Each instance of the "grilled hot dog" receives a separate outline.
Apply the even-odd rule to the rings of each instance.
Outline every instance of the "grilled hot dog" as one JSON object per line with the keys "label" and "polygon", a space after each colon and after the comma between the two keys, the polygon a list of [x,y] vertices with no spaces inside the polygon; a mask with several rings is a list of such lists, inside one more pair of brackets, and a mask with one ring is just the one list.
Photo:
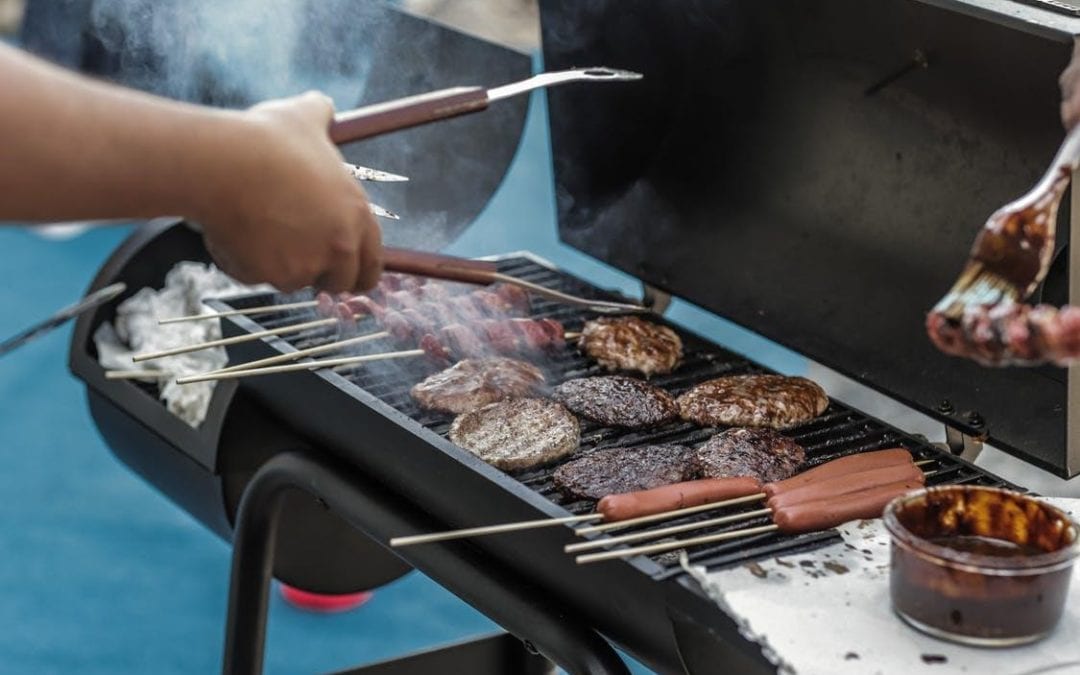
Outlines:
{"label": "grilled hot dog", "polygon": [[831,528],[853,520],[879,518],[887,504],[894,498],[914,489],[921,487],[922,481],[900,481],[853,493],[837,498],[803,502],[781,509],[773,513],[773,520],[781,532],[791,534],[823,530]]}
{"label": "grilled hot dog", "polygon": [[[900,482],[912,482],[921,485],[925,484],[925,475],[913,462],[908,462],[835,476],[774,493],[768,500],[767,505],[775,511],[790,506],[806,502],[839,498],[879,486]],[[763,489],[767,495],[769,490]]]}
{"label": "grilled hot dog", "polygon": [[747,476],[737,477],[699,480],[677,483],[647,490],[606,496],[598,502],[597,511],[603,514],[605,522],[618,521],[745,496],[761,493],[763,485],[755,478]]}
{"label": "grilled hot dog", "polygon": [[768,497],[808,484],[831,478],[882,467],[906,463],[913,464],[912,454],[904,448],[895,448],[841,457],[809,469],[787,479],[766,484],[764,490]]}

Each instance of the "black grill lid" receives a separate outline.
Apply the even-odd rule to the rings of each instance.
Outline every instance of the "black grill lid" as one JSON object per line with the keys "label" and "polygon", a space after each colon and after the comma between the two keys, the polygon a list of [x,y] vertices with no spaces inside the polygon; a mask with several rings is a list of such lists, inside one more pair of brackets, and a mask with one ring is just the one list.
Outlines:
{"label": "black grill lid", "polygon": [[[588,62],[617,64],[646,74],[641,84],[589,93],[568,89],[548,93],[561,239],[662,289],[690,300],[974,435],[989,429],[991,442],[1062,476],[1080,469],[1066,460],[1066,371],[1051,368],[990,370],[936,353],[923,332],[923,317],[959,275],[976,232],[995,208],[1024,192],[1041,175],[1062,137],[1056,79],[1068,60],[1070,44],[991,20],[971,2],[940,3],[958,11],[911,0],[865,0],[678,2],[547,0],[542,5],[545,67],[558,68]],[[1037,300],[1061,304],[1067,301],[1067,256],[1060,256]],[[1060,246],[1068,241],[1068,209],[1059,224]],[[973,411],[988,423],[986,428],[967,425]],[[955,413],[938,410],[946,399]]]}

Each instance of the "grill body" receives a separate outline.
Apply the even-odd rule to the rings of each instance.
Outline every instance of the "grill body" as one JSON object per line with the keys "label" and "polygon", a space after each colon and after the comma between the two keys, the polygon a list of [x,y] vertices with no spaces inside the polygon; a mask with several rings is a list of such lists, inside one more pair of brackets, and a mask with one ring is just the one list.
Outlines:
{"label": "grill body", "polygon": [[[242,385],[289,427],[381,482],[449,528],[588,512],[593,503],[568,501],[551,484],[552,467],[507,476],[445,440],[450,416],[422,412],[409,397],[408,390],[427,371],[422,363],[412,367],[379,370],[367,366],[344,372],[303,372],[249,379]],[[497,563],[518,571],[529,581],[547,590],[637,657],[665,672],[675,668],[676,636],[703,631],[725,636],[712,649],[741,644],[730,621],[688,581],[671,555],[579,567],[561,548],[574,540],[571,528],[549,528],[522,534],[478,538],[474,543]],[[813,463],[856,452],[904,444],[922,458],[937,459],[935,481],[1001,484],[998,480],[880,422],[834,401],[823,417],[788,432],[805,446]],[[656,383],[677,393],[703,380],[722,375],[766,371],[762,366],[680,330],[687,350],[683,365],[671,375],[654,378]],[[833,532],[792,536],[768,534],[692,551],[689,559],[705,566],[731,566],[759,558],[787,554],[837,541]],[[584,424],[580,454],[599,448],[664,441],[694,445],[715,433],[685,424],[669,425],[657,431],[623,432]],[[550,287],[582,295],[609,297],[589,285],[527,257],[515,256],[500,260],[500,271]],[[329,339],[324,333],[316,332],[270,341],[236,345],[232,357],[239,361],[260,358]],[[569,378],[601,373],[599,368],[569,348],[543,365],[552,384]],[[589,314],[533,298],[533,316],[557,318],[570,330],[578,330]],[[282,316],[258,321],[236,316],[229,332],[238,334],[298,320]],[[264,304],[266,297],[253,296],[220,303],[220,309]],[[360,333],[378,330],[374,323],[360,323]],[[759,520],[732,525],[731,530],[767,522]],[[372,353],[391,349],[386,344],[367,347]],[[675,616],[688,625],[675,631]]]}
{"label": "grill body", "polygon": [[[550,467],[508,476],[445,440],[449,417],[420,411],[407,394],[412,384],[426,372],[423,362],[397,370],[367,368],[344,372],[298,372],[222,384],[216,389],[209,417],[199,430],[190,428],[169,414],[150,388],[128,381],[108,381],[96,360],[91,337],[98,324],[114,317],[115,303],[79,319],[71,351],[71,369],[87,383],[91,409],[103,435],[119,458],[216,533],[230,539],[239,498],[252,474],[270,458],[293,449],[330,457],[383,487],[439,526],[455,527],[587,512],[593,503],[567,500],[552,487]],[[642,557],[579,567],[561,548],[575,538],[568,527],[481,538],[469,543],[478,561],[509,571],[659,672],[708,672],[707,663],[746,664],[738,672],[769,672],[772,668],[756,644],[741,637],[736,623],[707,598],[671,557]],[[424,560],[400,559],[325,510],[311,498],[297,494],[287,508],[277,548],[275,576],[303,587],[330,592],[376,587]],[[834,400],[822,418],[787,432],[805,446],[812,463],[855,452],[905,444],[920,458],[935,459],[933,482],[973,482],[1000,486],[999,479]],[[94,287],[125,280],[131,288],[161,285],[165,271],[181,259],[206,259],[199,236],[182,223],[156,222],[133,235],[101,270]],[[759,535],[691,551],[691,561],[710,567],[731,566],[759,558],[794,553],[838,540],[834,532],[799,535]],[[683,367],[654,381],[677,393],[703,380],[720,375],[767,371],[762,366],[678,328],[687,350]],[[620,432],[584,423],[581,451],[658,441],[694,444],[712,433],[681,423],[650,432]],[[499,261],[501,271],[575,294],[597,297],[613,296],[527,256],[515,255]],[[273,355],[335,337],[328,330],[233,345],[229,357],[238,362]],[[601,372],[573,349],[565,349],[542,366],[551,384]],[[232,318],[222,324],[226,336],[301,320],[303,314]],[[555,318],[574,331],[591,315],[534,297],[533,316]],[[221,308],[262,305],[270,298],[256,295],[213,302]],[[384,351],[388,346],[371,344],[370,351]]]}

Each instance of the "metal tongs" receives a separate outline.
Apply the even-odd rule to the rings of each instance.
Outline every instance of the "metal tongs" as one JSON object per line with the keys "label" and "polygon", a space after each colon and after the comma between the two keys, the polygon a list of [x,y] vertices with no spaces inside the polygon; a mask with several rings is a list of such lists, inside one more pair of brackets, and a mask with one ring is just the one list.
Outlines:
{"label": "metal tongs", "polygon": [[[475,86],[450,88],[363,107],[337,114],[329,130],[331,141],[341,144],[367,139],[383,134],[486,109],[490,103],[542,88],[578,81],[601,82],[622,82],[639,80],[643,77],[640,73],[603,67],[593,67],[538,74],[525,80],[489,89]],[[508,283],[561,303],[578,306],[604,313],[649,312],[648,308],[633,304],[589,299],[573,296],[498,272],[494,263],[385,247],[384,252],[384,268],[389,271],[481,284]]]}
{"label": "metal tongs", "polygon": [[584,298],[545,287],[513,276],[498,272],[497,264],[491,261],[460,258],[443,254],[432,253],[384,246],[384,270],[452,281],[483,285],[498,283],[510,284],[559,303],[583,308],[599,313],[649,313],[651,309],[636,304]]}
{"label": "metal tongs", "polygon": [[576,81],[605,82],[635,81],[643,77],[640,73],[603,67],[594,67],[538,74],[525,80],[489,89],[476,86],[455,87],[371,105],[339,113],[331,124],[329,131],[332,142],[342,144],[370,138],[383,134],[483,110],[492,102],[529,92],[533,90]]}

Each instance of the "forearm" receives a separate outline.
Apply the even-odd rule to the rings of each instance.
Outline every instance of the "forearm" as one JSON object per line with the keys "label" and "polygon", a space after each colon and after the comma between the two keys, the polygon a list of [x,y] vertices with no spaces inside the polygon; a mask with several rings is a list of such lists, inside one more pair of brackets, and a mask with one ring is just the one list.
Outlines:
{"label": "forearm", "polygon": [[99,82],[67,72],[0,44],[0,220],[46,220],[143,217],[171,214],[197,217],[205,202],[214,198],[215,183],[228,178],[229,164],[251,154],[251,130],[239,114],[183,104]]}

